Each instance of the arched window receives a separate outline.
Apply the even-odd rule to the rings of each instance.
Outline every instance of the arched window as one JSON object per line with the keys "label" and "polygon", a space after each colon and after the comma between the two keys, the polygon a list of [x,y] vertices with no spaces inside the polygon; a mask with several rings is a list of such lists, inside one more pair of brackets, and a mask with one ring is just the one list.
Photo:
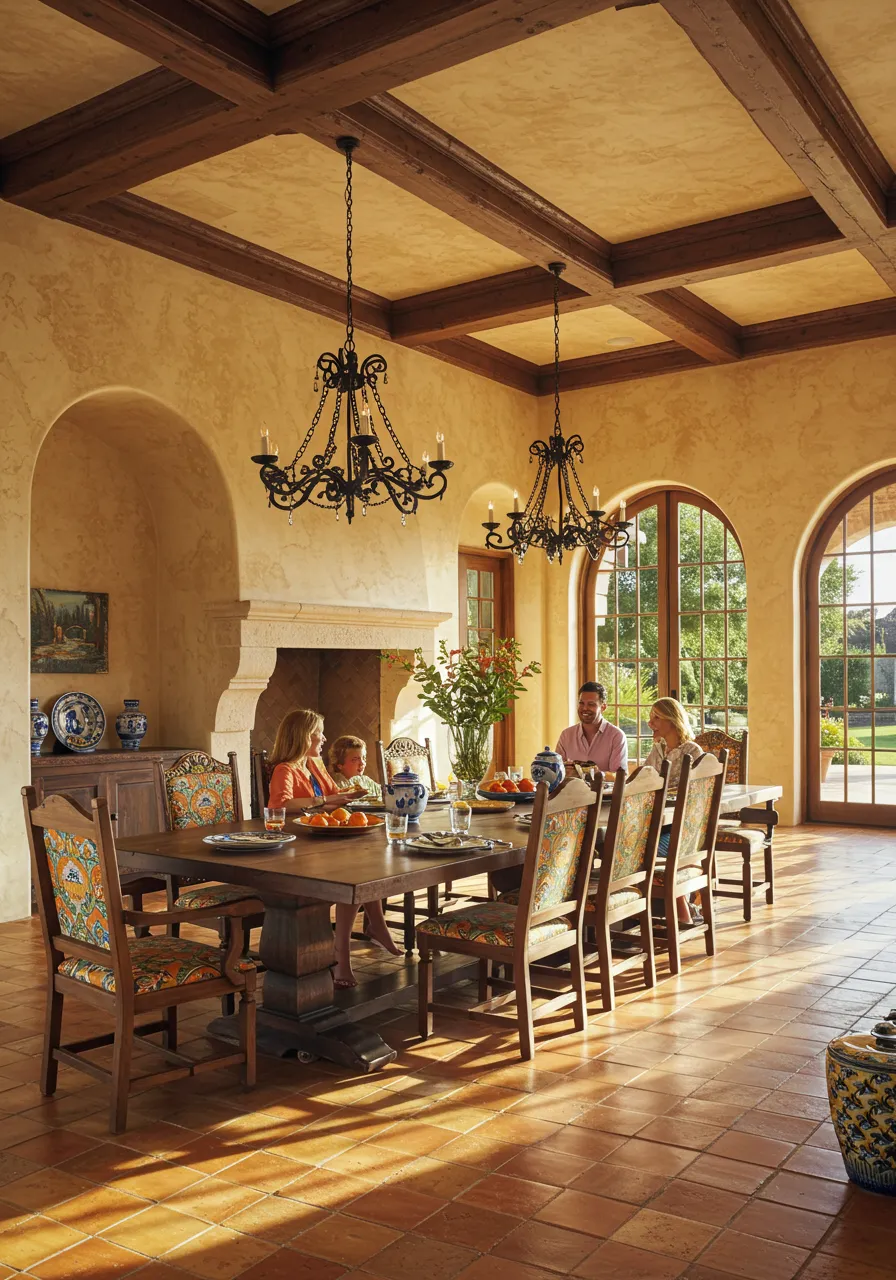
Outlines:
{"label": "arched window", "polygon": [[807,557],[807,676],[808,814],[811,819],[892,825],[896,820],[896,469],[888,469],[854,487],[836,503],[820,523]]}
{"label": "arched window", "polygon": [[715,505],[687,490],[668,490],[644,495],[628,507],[627,518],[633,521],[631,544],[620,553],[609,552],[589,567],[584,580],[583,678],[599,680],[608,690],[607,717],[622,727],[628,736],[630,759],[644,759],[653,740],[646,721],[651,703],[661,696],[676,696],[689,708],[695,731],[716,726],[735,733],[747,725],[746,579],[742,551],[730,523]]}

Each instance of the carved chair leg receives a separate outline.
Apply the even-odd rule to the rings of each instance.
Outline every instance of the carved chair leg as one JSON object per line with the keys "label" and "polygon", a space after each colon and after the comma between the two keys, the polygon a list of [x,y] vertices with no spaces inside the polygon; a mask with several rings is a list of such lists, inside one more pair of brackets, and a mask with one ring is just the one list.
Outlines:
{"label": "carved chair leg", "polygon": [[47,996],[47,1007],[40,1081],[40,1093],[45,1096],[51,1096],[56,1092],[58,1073],[58,1061],[54,1055],[54,1050],[58,1048],[61,1042],[61,1035],[64,995],[54,989],[52,978],[50,980]]}
{"label": "carved chair leg", "polygon": [[573,1005],[573,1012],[574,1026],[577,1031],[584,1031],[587,1024],[587,1002],[584,964],[581,940],[575,945],[569,949],[571,978],[572,985],[576,998]]}
{"label": "carved chair leg", "polygon": [[515,968],[514,983],[516,994],[518,1030],[521,1060],[528,1061],[534,1057],[534,1028],[532,1014],[532,1003],[530,973],[528,964],[525,960]]}
{"label": "carved chair leg", "polygon": [[418,965],[418,1031],[421,1038],[425,1040],[432,1034],[433,1026],[433,1016],[431,1006],[433,999],[433,978],[432,955],[427,942],[418,943],[419,948]]}
{"label": "carved chair leg", "polygon": [[764,851],[765,879],[767,881],[766,898],[767,905],[774,905],[774,881],[775,875],[774,870],[773,833],[773,828],[768,828],[769,839]]}
{"label": "carved chair leg", "polygon": [[752,920],[752,893],[753,883],[752,872],[751,849],[748,847],[743,854],[742,884],[743,894],[743,917],[746,923]]}
{"label": "carved chair leg", "polygon": [[701,890],[702,910],[706,927],[705,938],[707,956],[715,955],[715,931],[714,910],[712,894],[707,885],[707,889]]}
{"label": "carved chair leg", "polygon": [[112,1066],[112,1093],[110,1101],[110,1114],[109,1127],[112,1134],[122,1133],[126,1127],[134,1025],[134,1015],[132,1009],[126,1010],[119,1004],[116,1009],[115,1027]]}
{"label": "carved chair leg", "polygon": [[610,927],[605,918],[601,923],[595,926],[596,942],[599,960],[599,974],[602,1010],[607,1013],[615,1008],[615,996],[614,979],[612,969],[612,959]]}
{"label": "carved chair leg", "polygon": [[666,928],[670,973],[675,976],[680,973],[681,967],[679,929],[677,900],[674,891],[666,894],[665,898]]}
{"label": "carved chair leg", "polygon": [[642,948],[645,952],[645,959],[643,969],[644,973],[645,985],[649,988],[656,986],[656,978],[655,955],[651,913],[648,907],[642,914],[640,918],[640,934]]}
{"label": "carved chair leg", "polygon": [[243,1084],[247,1089],[255,1087],[256,1081],[256,992],[243,990],[240,995],[239,1012],[239,1026],[240,1048],[245,1057],[243,1068]]}

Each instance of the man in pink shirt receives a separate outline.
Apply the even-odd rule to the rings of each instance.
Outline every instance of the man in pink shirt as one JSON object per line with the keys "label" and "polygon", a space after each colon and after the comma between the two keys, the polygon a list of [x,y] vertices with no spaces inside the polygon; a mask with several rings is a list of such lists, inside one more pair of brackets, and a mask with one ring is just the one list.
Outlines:
{"label": "man in pink shirt", "polygon": [[563,730],[558,741],[556,750],[566,762],[589,762],[595,765],[605,774],[611,774],[620,768],[627,769],[628,759],[628,749],[626,735],[619,728],[602,717],[606,706],[606,692],[603,686],[591,680],[581,685],[578,698],[579,723]]}

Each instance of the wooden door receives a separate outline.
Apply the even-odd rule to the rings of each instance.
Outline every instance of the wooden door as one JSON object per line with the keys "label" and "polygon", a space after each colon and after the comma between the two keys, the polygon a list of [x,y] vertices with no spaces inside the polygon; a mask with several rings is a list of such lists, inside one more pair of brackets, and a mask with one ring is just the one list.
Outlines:
{"label": "wooden door", "polygon": [[108,771],[104,776],[104,791],[113,821],[113,829],[117,838],[153,832],[165,828],[160,789],[154,764],[148,761],[125,769]]}
{"label": "wooden door", "polygon": [[[492,651],[496,639],[514,637],[514,616],[512,558],[511,553],[461,547],[459,551],[459,641],[462,646],[484,645]],[[514,717],[513,713],[494,730],[494,764],[496,769],[505,770],[514,763]]]}
{"label": "wooden door", "polygon": [[62,793],[89,812],[91,801],[105,795],[103,774],[94,767],[86,765],[83,769],[78,768],[48,771],[33,770],[33,783],[37,796],[38,803],[42,803],[50,795]]}

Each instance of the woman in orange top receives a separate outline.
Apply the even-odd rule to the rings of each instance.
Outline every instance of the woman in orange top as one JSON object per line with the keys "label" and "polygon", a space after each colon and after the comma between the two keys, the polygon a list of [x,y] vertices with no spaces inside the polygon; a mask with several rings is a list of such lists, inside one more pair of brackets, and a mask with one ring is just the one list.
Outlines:
{"label": "woman in orange top", "polygon": [[[304,709],[289,712],[280,723],[269,760],[274,767],[270,782],[269,807],[282,807],[292,814],[306,809],[308,800],[321,799],[328,808],[365,793],[361,787],[341,792],[319,758],[325,741],[323,717],[317,712]],[[339,989],[356,986],[350,952],[351,934],[358,907],[354,904],[336,904],[336,964],[334,970],[334,986]],[[394,955],[402,954],[392,939],[385,921],[381,900],[364,903],[369,935],[374,943]]]}

